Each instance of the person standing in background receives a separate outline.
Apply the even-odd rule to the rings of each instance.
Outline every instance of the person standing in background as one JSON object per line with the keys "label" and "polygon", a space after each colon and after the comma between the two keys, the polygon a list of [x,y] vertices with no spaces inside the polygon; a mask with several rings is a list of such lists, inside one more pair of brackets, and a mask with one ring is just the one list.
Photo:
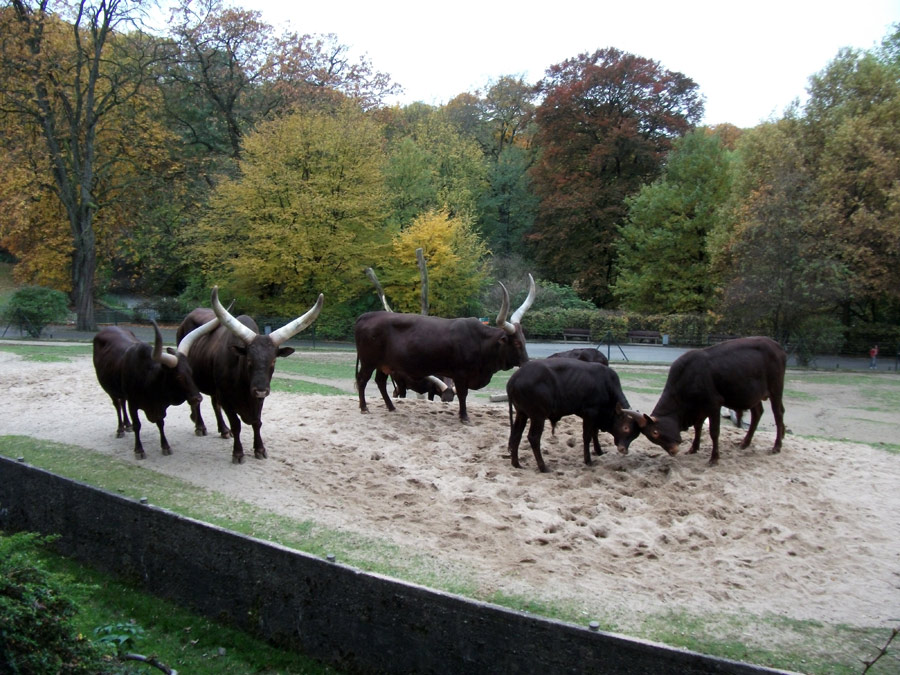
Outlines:
{"label": "person standing in background", "polygon": [[869,369],[876,369],[877,367],[878,345],[876,344],[869,350],[870,364]]}

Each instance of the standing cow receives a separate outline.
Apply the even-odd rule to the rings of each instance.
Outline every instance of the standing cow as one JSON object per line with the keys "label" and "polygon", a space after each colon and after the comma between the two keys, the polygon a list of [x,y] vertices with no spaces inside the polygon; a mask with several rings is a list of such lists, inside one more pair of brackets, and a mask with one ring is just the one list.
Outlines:
{"label": "standing cow", "polygon": [[762,402],[769,397],[776,425],[776,437],[772,453],[780,452],[785,429],[783,419],[784,409],[782,401],[786,364],[786,353],[778,343],[766,337],[749,337],[726,341],[716,345],[687,352],[673,362],[661,396],[650,415],[637,415],[636,419],[646,437],[674,456],[681,441],[680,431],[694,427],[694,439],[689,453],[697,453],[703,423],[708,417],[712,448],[709,464],[714,466],[719,460],[718,443],[720,423],[720,410],[723,406],[738,411],[749,410],[751,414],[750,426],[740,448],[749,446],[763,412]]}
{"label": "standing cow", "polygon": [[[267,458],[267,453],[260,433],[263,404],[270,391],[270,384],[277,357],[285,357],[295,352],[293,348],[280,345],[306,328],[316,320],[323,306],[324,296],[320,294],[315,305],[303,315],[268,335],[260,334],[254,319],[244,315],[235,318],[221,304],[218,298],[218,287],[213,287],[211,298],[212,309],[200,308],[193,310],[182,323],[178,331],[179,338],[215,316],[222,324],[207,336],[198,339],[190,353],[190,359],[197,385],[202,392],[211,396],[219,433],[223,438],[234,437],[232,463],[243,463],[244,453],[240,439],[241,421],[252,426],[254,437],[254,456],[259,459]],[[206,429],[198,406],[191,409],[197,435],[206,435]],[[228,418],[230,429],[223,423],[222,410]]]}
{"label": "standing cow", "polygon": [[525,426],[531,420],[528,437],[538,468],[542,472],[548,472],[541,453],[540,441],[546,419],[550,421],[553,429],[562,417],[576,415],[582,418],[584,464],[591,464],[590,445],[593,440],[595,454],[602,454],[597,431],[611,432],[619,453],[626,454],[630,444],[641,432],[633,416],[638,414],[630,410],[617,373],[606,365],[569,358],[530,360],[511,376],[507,384],[511,427],[508,447],[513,467],[519,468],[518,449]]}
{"label": "standing cow", "polygon": [[356,379],[361,412],[367,412],[365,388],[374,371],[376,384],[389,411],[396,409],[388,394],[386,384],[389,375],[399,376],[409,381],[424,379],[430,375],[452,378],[459,401],[459,417],[462,422],[468,422],[466,399],[469,389],[481,389],[489,383],[494,373],[522,365],[528,361],[525,338],[520,324],[521,318],[534,301],[536,291],[533,277],[529,274],[529,292],[525,300],[508,321],[509,295],[502,283],[503,299],[496,326],[487,326],[475,318],[450,319],[405,313],[371,312],[360,315],[355,326],[355,339],[358,357]]}
{"label": "standing cow", "polygon": [[116,410],[118,423],[117,437],[123,437],[125,431],[133,428],[135,442],[134,453],[138,459],[146,458],[140,437],[141,425],[137,410],[143,410],[149,422],[156,424],[159,430],[162,455],[171,455],[171,449],[164,432],[164,419],[169,405],[179,405],[187,400],[193,405],[199,405],[201,396],[193,377],[188,357],[192,344],[217,327],[219,321],[214,318],[204,324],[200,324],[183,339],[177,350],[164,350],[160,330],[154,321],[155,341],[153,346],[138,339],[132,331],[116,326],[105,327],[96,334],[93,341],[93,362],[99,383],[110,397]]}

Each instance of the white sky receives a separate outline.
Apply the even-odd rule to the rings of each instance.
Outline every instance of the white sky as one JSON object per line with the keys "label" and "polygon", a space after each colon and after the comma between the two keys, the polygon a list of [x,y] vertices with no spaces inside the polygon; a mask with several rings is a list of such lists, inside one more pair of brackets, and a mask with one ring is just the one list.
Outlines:
{"label": "white sky", "polygon": [[433,1],[423,0],[267,0],[256,5],[245,0],[235,0],[236,5],[259,10],[268,23],[302,33],[333,33],[358,56],[366,54],[375,69],[387,73],[406,90],[396,101],[402,104],[418,101],[438,105],[465,91],[473,92],[504,75],[522,76],[529,84],[540,80],[548,67],[583,53],[611,46],[659,62],[666,69],[681,72],[695,81],[706,99],[705,124],[730,123],[745,128],[780,114],[795,99],[805,100],[808,77],[822,70],[843,46],[869,49],[877,45],[900,18],[900,0],[757,0],[749,4],[728,0],[636,0],[576,0],[555,2],[470,0]]}

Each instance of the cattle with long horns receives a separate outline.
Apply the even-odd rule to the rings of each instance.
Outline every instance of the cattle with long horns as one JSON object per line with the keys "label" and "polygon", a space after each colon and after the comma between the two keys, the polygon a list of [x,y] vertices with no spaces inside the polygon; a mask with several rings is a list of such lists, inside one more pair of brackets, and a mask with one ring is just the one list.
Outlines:
{"label": "cattle with long horns", "polygon": [[[197,340],[190,353],[190,361],[199,390],[211,396],[219,433],[224,438],[233,437],[232,461],[237,464],[243,462],[244,454],[240,439],[241,421],[252,426],[254,456],[259,459],[267,458],[267,453],[260,433],[263,404],[270,391],[270,385],[277,357],[287,357],[294,352],[294,348],[281,346],[284,342],[305,329],[315,321],[323,307],[324,297],[321,293],[314,306],[301,316],[267,335],[261,334],[255,321],[247,315],[235,317],[219,302],[218,287],[214,287],[211,296],[212,309],[200,308],[194,310],[183,320],[176,337],[180,340],[197,326],[215,317],[222,324],[208,335]],[[206,435],[206,429],[198,406],[191,409],[197,435]],[[226,426],[222,417],[223,410],[231,427]]]}
{"label": "cattle with long horns", "polygon": [[495,372],[519,366],[528,361],[525,337],[520,323],[523,315],[534,301],[536,289],[533,277],[529,274],[529,292],[523,303],[507,321],[510,301],[508,292],[502,283],[503,299],[495,326],[486,325],[476,318],[458,318],[452,319],[393,312],[370,312],[359,316],[355,326],[355,340],[357,351],[356,381],[361,412],[368,412],[364,389],[374,372],[376,384],[389,411],[395,409],[387,391],[387,378],[394,374],[412,382],[432,376],[452,378],[459,401],[459,416],[461,421],[468,422],[466,399],[469,390],[487,386]]}

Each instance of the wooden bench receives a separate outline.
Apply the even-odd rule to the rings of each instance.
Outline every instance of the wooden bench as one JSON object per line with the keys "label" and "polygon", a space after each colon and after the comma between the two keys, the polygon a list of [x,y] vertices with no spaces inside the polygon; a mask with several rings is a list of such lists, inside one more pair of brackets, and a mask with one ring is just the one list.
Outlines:
{"label": "wooden bench", "polygon": [[741,337],[740,335],[730,334],[709,334],[707,337],[707,344],[709,345],[716,344]]}
{"label": "wooden bench", "polygon": [[627,338],[629,342],[643,344],[661,344],[662,336],[659,331],[635,330],[627,331]]}
{"label": "wooden bench", "polygon": [[564,342],[566,342],[570,339],[577,340],[591,341],[591,333],[590,329],[571,328],[563,329],[563,334]]}

